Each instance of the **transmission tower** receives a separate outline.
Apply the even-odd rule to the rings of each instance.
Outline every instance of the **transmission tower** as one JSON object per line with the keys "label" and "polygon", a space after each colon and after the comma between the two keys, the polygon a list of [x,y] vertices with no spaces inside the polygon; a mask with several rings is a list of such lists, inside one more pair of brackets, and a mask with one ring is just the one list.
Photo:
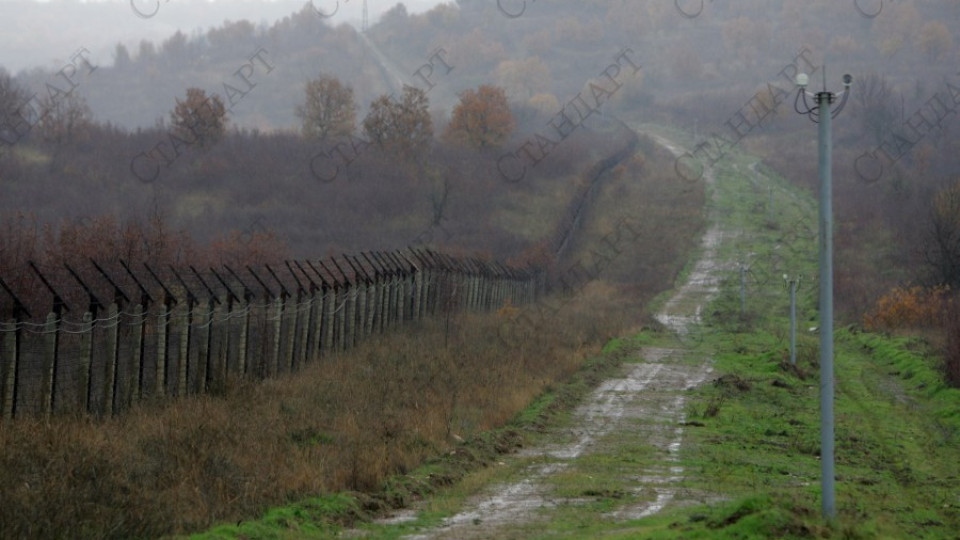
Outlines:
{"label": "transmission tower", "polygon": [[362,32],[365,33],[368,29],[368,13],[367,0],[363,0],[362,15]]}

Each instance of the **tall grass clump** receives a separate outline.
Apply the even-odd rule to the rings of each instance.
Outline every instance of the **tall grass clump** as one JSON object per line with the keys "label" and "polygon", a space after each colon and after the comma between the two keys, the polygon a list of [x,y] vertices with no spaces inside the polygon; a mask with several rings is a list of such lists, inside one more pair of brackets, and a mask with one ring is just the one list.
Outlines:
{"label": "tall grass clump", "polygon": [[[412,470],[428,458],[450,450],[457,441],[505,424],[541,393],[573,375],[587,355],[595,352],[617,327],[615,311],[596,316],[598,298],[569,305],[553,326],[530,329],[529,338],[506,344],[497,336],[503,320],[497,315],[457,315],[450,321],[428,321],[410,326],[401,334],[383,336],[346,353],[333,354],[311,364],[298,373],[260,382],[233,380],[223,396],[193,396],[166,403],[145,403],[124,416],[101,420],[72,416],[56,416],[47,420],[26,418],[0,424],[0,538],[114,538],[153,537],[199,530],[220,522],[256,518],[268,507],[319,494],[346,491],[376,492],[388,476]],[[572,333],[562,328],[583,328]]]}

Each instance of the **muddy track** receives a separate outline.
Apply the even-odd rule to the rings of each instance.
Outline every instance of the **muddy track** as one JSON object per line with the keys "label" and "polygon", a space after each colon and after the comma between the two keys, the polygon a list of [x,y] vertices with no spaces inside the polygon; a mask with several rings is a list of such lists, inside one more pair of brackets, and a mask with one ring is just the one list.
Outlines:
{"label": "muddy track", "polygon": [[[668,506],[704,502],[705,495],[685,491],[678,485],[685,472],[680,463],[679,454],[683,444],[685,409],[688,392],[708,379],[711,373],[711,358],[689,346],[695,339],[702,309],[718,293],[719,275],[727,270],[719,263],[718,248],[728,238],[711,212],[711,224],[702,239],[701,255],[684,284],[677,289],[656,317],[678,337],[675,347],[643,348],[626,364],[624,376],[606,382],[594,391],[576,411],[571,424],[545,437],[551,442],[509,457],[530,462],[513,481],[493,486],[469,501],[461,512],[447,519],[438,527],[406,538],[421,540],[441,539],[521,538],[540,522],[548,521],[564,508],[584,502],[556,494],[556,478],[577,469],[581,460],[615,454],[624,447],[641,447],[650,458],[623,476],[621,490],[630,495],[626,504],[600,518],[621,521],[652,515]],[[653,136],[659,143],[676,155],[684,153],[679,146],[661,137]],[[704,180],[712,184],[714,176],[707,170]]]}

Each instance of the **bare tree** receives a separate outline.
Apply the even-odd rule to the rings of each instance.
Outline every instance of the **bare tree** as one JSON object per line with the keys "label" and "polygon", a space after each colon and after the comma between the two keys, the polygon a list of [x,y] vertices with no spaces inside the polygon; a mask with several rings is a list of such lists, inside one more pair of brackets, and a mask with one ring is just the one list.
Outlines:
{"label": "bare tree", "polygon": [[0,148],[17,141],[22,134],[17,131],[18,127],[22,120],[18,119],[19,110],[28,99],[28,95],[14,79],[0,66]]}
{"label": "bare tree", "polygon": [[878,145],[889,135],[893,132],[899,115],[893,90],[886,78],[876,73],[871,73],[855,78],[853,93],[853,113],[858,119],[864,133],[873,137],[874,143]]}
{"label": "bare tree", "polygon": [[935,281],[943,285],[947,285],[956,290],[960,290],[960,180],[954,185],[943,190],[934,197],[931,207],[929,227],[924,251],[925,259],[933,272]]}
{"label": "bare tree", "polygon": [[306,138],[323,140],[330,136],[349,136],[354,132],[356,123],[356,109],[353,90],[350,86],[344,85],[335,77],[321,74],[319,78],[308,82],[306,86],[306,100],[304,104],[296,108],[296,115],[302,120],[302,132]]}
{"label": "bare tree", "polygon": [[441,178],[437,179],[435,189],[431,191],[429,196],[432,209],[432,226],[439,226],[444,219],[444,215],[446,210],[450,191],[450,184],[449,177],[444,173]]}
{"label": "bare tree", "polygon": [[91,112],[84,98],[75,92],[59,95],[41,97],[39,101],[40,109],[40,120],[37,125],[38,132],[46,142],[59,144],[72,141],[90,124]]}

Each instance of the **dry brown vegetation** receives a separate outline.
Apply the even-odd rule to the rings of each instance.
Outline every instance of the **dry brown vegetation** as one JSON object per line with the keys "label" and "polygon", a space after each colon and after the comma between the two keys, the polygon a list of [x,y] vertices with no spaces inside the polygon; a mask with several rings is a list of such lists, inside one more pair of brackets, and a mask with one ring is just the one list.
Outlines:
{"label": "dry brown vegetation", "polygon": [[403,473],[450,447],[455,437],[466,437],[505,423],[548,386],[568,378],[618,324],[610,311],[587,328],[604,328],[604,333],[566,333],[561,328],[578,327],[598,312],[600,297],[564,312],[562,327],[540,328],[527,339],[507,348],[499,339],[497,315],[457,317],[448,344],[443,321],[435,321],[402,334],[389,336],[314,364],[297,375],[259,383],[236,381],[224,398],[192,397],[167,405],[145,405],[127,415],[102,422],[59,416],[47,422],[25,419],[5,424],[0,431],[0,536],[37,538],[146,537],[196,530],[218,522],[255,517],[268,506],[316,494],[346,490],[376,491],[389,474]]}
{"label": "dry brown vegetation", "polygon": [[519,328],[521,339],[505,343],[500,338],[513,310],[537,310],[537,306],[507,308],[490,315],[458,315],[405,327],[402,333],[383,336],[346,353],[312,363],[300,373],[259,383],[235,379],[222,397],[197,396],[165,404],[146,403],[125,416],[101,421],[56,416],[48,421],[23,419],[0,426],[0,537],[114,538],[149,537],[199,530],[218,522],[230,522],[257,517],[268,507],[319,494],[350,490],[377,494],[389,476],[407,472],[429,458],[449,451],[458,441],[505,424],[537,396],[569,379],[612,336],[647,323],[643,309],[651,298],[672,283],[700,229],[703,191],[672,180],[670,164],[649,147],[604,177],[594,207],[586,217],[570,262],[586,254],[620,217],[630,217],[645,234],[625,245],[599,278],[586,284],[576,296],[547,300],[561,307],[548,323]]}

